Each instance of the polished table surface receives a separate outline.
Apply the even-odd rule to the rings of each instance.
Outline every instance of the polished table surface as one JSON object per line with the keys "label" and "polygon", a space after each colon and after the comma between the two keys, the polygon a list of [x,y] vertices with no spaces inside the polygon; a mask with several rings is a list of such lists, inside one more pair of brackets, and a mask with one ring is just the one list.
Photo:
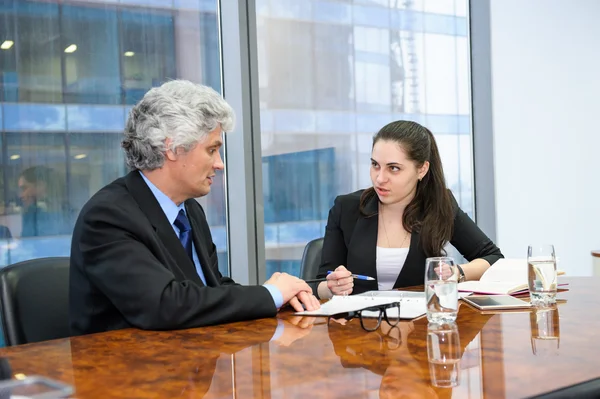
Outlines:
{"label": "polished table surface", "polygon": [[[460,342],[459,385],[453,388],[432,387],[427,351],[427,318],[401,322],[398,329],[384,328],[371,334],[361,329],[359,321],[354,319],[344,325],[322,318],[302,318],[283,311],[277,319],[265,319],[218,326],[166,332],[153,332],[130,329],[0,349],[0,356],[8,357],[14,373],[47,376],[75,386],[75,398],[241,398],[254,397],[277,398],[378,398],[419,397],[514,398],[531,396],[595,378],[600,377],[600,346],[595,338],[600,330],[600,279],[587,277],[560,278],[569,284],[569,291],[559,293],[560,301],[547,318],[537,311],[485,314],[461,303],[457,323]],[[556,339],[539,339],[540,332],[549,328]],[[274,336],[279,322],[283,329],[282,335]]]}

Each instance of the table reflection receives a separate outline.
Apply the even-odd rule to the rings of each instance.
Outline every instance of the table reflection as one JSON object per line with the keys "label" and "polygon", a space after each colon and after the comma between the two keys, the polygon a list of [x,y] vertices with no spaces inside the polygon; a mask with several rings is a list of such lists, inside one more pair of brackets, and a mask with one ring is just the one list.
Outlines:
{"label": "table reflection", "polygon": [[447,388],[458,386],[460,373],[460,363],[462,355],[460,351],[460,338],[457,325],[454,323],[447,323],[441,324],[429,323],[427,329],[427,348],[429,368],[431,383],[434,387]]}
{"label": "table reflection", "polygon": [[551,307],[536,308],[531,311],[530,316],[531,345],[534,356],[557,356],[560,345],[560,324],[558,307],[555,305]]}
{"label": "table reflection", "polygon": [[[395,328],[384,322],[378,330],[370,333],[363,330],[358,320],[331,320],[328,324],[328,333],[336,354],[344,368],[364,368],[382,376],[379,392],[380,398],[418,397],[425,398],[451,398],[454,386],[459,385],[460,363],[468,344],[476,338],[487,322],[492,316],[481,316],[476,323],[471,322],[468,326],[461,328],[461,317],[460,312],[456,323],[447,328],[445,339],[450,343],[443,348],[438,345],[433,358],[439,360],[443,355],[445,359],[454,358],[455,369],[453,368],[456,381],[452,384],[440,384],[437,378],[442,376],[431,371],[428,353],[428,334],[437,331],[437,327],[429,326],[425,318],[414,321],[402,321]],[[441,350],[446,351],[442,355]]]}

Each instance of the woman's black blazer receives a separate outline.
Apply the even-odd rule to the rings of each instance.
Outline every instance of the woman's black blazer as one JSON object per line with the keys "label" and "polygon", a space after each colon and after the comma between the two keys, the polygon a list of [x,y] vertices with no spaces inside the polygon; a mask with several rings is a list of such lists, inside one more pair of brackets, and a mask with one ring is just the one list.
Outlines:
{"label": "woman's black blazer", "polygon": [[[334,205],[330,210],[325,234],[320,268],[316,277],[320,278],[325,277],[328,270],[333,270],[340,265],[344,265],[348,270],[355,274],[359,274],[377,278],[376,263],[376,249],[378,226],[378,196],[373,196],[365,205],[365,213],[372,216],[367,217],[361,214],[359,210],[360,197],[364,190],[360,190],[350,194],[338,196],[335,200]],[[491,265],[503,256],[499,249],[459,207],[455,199],[451,195],[455,212],[453,234],[450,243],[469,261],[480,258],[487,260]],[[410,248],[404,265],[395,283],[394,288],[422,285],[424,281],[426,255],[421,247],[418,232],[412,231]],[[353,295],[378,288],[377,281],[354,280]]]}

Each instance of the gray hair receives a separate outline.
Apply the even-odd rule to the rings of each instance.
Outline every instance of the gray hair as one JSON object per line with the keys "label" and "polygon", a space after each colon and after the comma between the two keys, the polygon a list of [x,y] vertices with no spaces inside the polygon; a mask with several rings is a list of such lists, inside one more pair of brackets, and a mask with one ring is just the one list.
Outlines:
{"label": "gray hair", "polygon": [[[232,108],[216,91],[209,87],[183,80],[172,80],[148,91],[140,101],[131,109],[125,128],[125,137],[122,142],[122,146],[125,152],[127,165],[134,170],[153,170],[159,168],[164,164],[165,154],[169,149],[175,152],[177,148],[181,148],[185,151],[189,151],[208,136],[208,134],[220,125],[223,131],[230,131],[234,129],[235,116]],[[173,141],[168,149],[165,140],[169,138]]]}

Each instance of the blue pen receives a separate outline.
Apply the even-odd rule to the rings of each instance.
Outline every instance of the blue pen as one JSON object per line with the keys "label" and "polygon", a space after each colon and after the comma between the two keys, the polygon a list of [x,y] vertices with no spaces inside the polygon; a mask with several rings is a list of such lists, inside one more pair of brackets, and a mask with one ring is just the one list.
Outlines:
{"label": "blue pen", "polygon": [[[376,279],[375,278],[367,276],[362,275],[352,274],[353,279],[364,280],[373,281]],[[326,278],[317,278],[319,279],[315,279],[305,280],[306,283],[315,283],[319,282],[326,281]],[[334,272],[332,271],[328,271],[327,273],[328,275]]]}
{"label": "blue pen", "polygon": [[[352,277],[359,280],[363,280],[374,281],[375,279],[375,278],[367,276],[355,274],[352,274]],[[332,271],[328,271],[327,273],[328,275],[334,272]]]}

